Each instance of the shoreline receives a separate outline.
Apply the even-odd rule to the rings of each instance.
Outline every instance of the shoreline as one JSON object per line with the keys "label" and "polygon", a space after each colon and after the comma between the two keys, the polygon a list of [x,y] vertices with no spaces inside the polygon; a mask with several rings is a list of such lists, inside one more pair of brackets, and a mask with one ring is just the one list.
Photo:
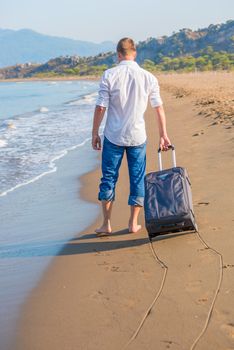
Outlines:
{"label": "shoreline", "polygon": [[[194,76],[192,77],[201,76],[212,76],[223,75],[232,76],[234,75],[234,71],[230,70],[216,70],[218,71],[212,70],[214,71],[194,71],[188,72],[180,71],[182,72],[170,71],[152,71],[151,73],[157,76],[158,77],[164,77],[168,78],[168,76],[176,77],[183,76]],[[0,78],[0,82],[10,82],[15,81],[13,82],[30,81],[39,81],[64,80],[99,80],[101,77],[101,75],[85,75],[81,76],[75,75],[69,75],[65,76],[45,77],[38,77],[16,78]]]}
{"label": "shoreline", "polygon": [[95,81],[100,79],[100,77],[96,76],[70,76],[65,77],[51,77],[37,78],[39,77],[19,78],[1,79],[0,78],[0,82],[23,82],[42,81],[64,81],[87,80]]}
{"label": "shoreline", "polygon": [[[154,299],[160,289],[164,271],[152,255],[144,228],[136,235],[128,234],[126,230],[128,215],[125,195],[127,183],[127,169],[125,161],[121,170],[116,202],[113,211],[114,234],[99,239],[93,232],[101,217],[67,243],[53,261],[36,288],[32,292],[22,310],[14,350],[42,350],[46,348],[67,349],[67,343],[72,350],[78,349],[120,349],[131,339],[147,309]],[[166,112],[168,116],[168,133],[172,134],[176,148],[178,165],[187,167],[192,180],[195,211],[200,233],[205,240],[222,254],[225,266],[223,282],[207,332],[201,340],[200,348],[205,350],[212,346],[213,350],[230,347],[233,335],[232,321],[234,312],[229,307],[233,297],[231,271],[234,241],[230,234],[231,217],[228,211],[219,216],[219,208],[233,202],[231,191],[228,191],[229,175],[231,131],[212,124],[212,115],[205,118],[198,116],[196,107],[191,96],[183,96],[180,100],[164,91]],[[129,345],[127,349],[166,349],[170,343],[177,349],[188,349],[201,330],[206,320],[218,281],[219,271],[218,258],[209,250],[205,249],[195,235],[178,235],[161,236],[153,242],[153,246],[159,257],[168,267],[167,279],[159,299],[152,309],[136,339]],[[156,170],[155,126],[153,112],[148,110],[146,114],[149,141],[148,150],[147,172]],[[100,169],[82,176],[81,197],[96,203],[97,184]],[[170,166],[170,159],[165,159],[166,166]],[[139,221],[143,225],[143,212]],[[221,184],[217,174],[222,175]],[[219,235],[222,231],[222,241]],[[218,156],[219,162],[214,161]]]}
{"label": "shoreline", "polygon": [[55,156],[51,159],[47,170],[40,174],[30,179],[25,182],[22,182],[16,185],[15,186],[5,190],[2,192],[0,192],[0,200],[2,196],[3,197],[4,197],[10,193],[15,191],[22,187],[32,184],[45,177],[53,173],[56,173],[57,169],[57,163],[61,158],[61,160],[65,157],[72,151],[79,149],[87,144],[90,139],[86,139],[80,144],[73,146],[70,147],[64,150],[60,154]]}

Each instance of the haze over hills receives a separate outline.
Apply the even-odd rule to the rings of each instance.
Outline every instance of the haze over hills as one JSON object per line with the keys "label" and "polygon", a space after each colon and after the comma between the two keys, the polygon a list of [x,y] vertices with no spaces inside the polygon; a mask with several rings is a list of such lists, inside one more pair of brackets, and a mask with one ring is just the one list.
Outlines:
{"label": "haze over hills", "polygon": [[[150,38],[137,44],[137,62],[140,64],[148,64],[147,69],[170,70],[182,70],[185,68],[189,71],[196,69],[200,70],[223,69],[234,69],[234,21],[230,20],[223,24],[211,25],[205,28],[194,31],[190,29],[182,29],[178,32],[171,35],[158,38]],[[4,79],[13,78],[36,77],[49,77],[73,75],[77,75],[81,76],[88,75],[99,75],[103,70],[116,64],[116,53],[112,51],[104,53],[101,53],[95,56],[83,57],[77,55],[69,56],[69,55],[52,58],[46,63],[34,65],[32,64],[23,64],[5,68],[0,70],[0,78]]]}
{"label": "haze over hills", "polygon": [[103,42],[99,44],[83,41],[60,37],[52,36],[41,34],[29,29],[13,30],[0,28],[0,67],[14,65],[18,63],[24,63],[28,62],[37,63],[43,63],[54,57],[66,55],[93,56],[103,52],[111,51],[115,49],[115,43],[108,41]]}

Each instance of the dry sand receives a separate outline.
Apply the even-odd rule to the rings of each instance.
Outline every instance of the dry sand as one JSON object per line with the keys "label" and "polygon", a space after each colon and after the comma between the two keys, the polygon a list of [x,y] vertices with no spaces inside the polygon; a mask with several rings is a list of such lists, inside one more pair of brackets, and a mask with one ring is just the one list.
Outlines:
{"label": "dry sand", "polygon": [[198,108],[199,114],[205,117],[211,116],[214,120],[212,125],[221,124],[230,129],[234,124],[234,72],[223,72],[217,71],[215,72],[209,72],[203,73],[199,72],[187,74],[186,73],[165,75],[161,75],[160,78],[162,88],[173,93],[176,98],[180,98],[191,95],[195,104]]}
{"label": "dry sand", "polygon": [[[186,167],[191,179],[195,211],[200,237],[195,233],[160,236],[150,244],[144,226],[140,233],[128,234],[126,230],[129,211],[127,204],[128,182],[127,170],[125,160],[121,170],[117,193],[117,198],[113,212],[113,227],[115,231],[110,237],[97,238],[94,233],[94,228],[101,223],[101,217],[83,233],[67,243],[49,268],[23,308],[17,334],[16,344],[13,350],[102,350],[122,349],[151,350],[178,349],[227,350],[234,349],[234,295],[233,174],[233,131],[226,125],[214,124],[214,114],[205,117],[200,113],[203,109],[203,105],[196,106],[198,99],[210,98],[209,92],[215,87],[214,80],[207,79],[208,75],[202,75],[196,80],[189,75],[181,75],[178,79],[174,76],[159,76],[167,116],[169,136],[176,147],[177,161],[178,165]],[[146,114],[148,135],[147,172],[157,170],[157,153],[158,133],[153,111],[149,108]],[[83,177],[82,195],[88,200],[95,201],[100,173],[99,169]],[[169,151],[163,158],[166,168],[172,164]],[[200,78],[208,82],[210,89],[200,82]],[[183,96],[179,98],[175,96],[175,89]],[[144,225],[143,212],[139,221]],[[201,242],[201,236],[206,243]],[[193,345],[198,338],[197,345]]]}

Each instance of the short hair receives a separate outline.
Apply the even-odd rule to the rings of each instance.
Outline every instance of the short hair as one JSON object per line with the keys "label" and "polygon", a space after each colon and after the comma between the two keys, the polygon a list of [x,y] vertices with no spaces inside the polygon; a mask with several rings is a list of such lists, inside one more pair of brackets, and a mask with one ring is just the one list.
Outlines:
{"label": "short hair", "polygon": [[133,53],[134,52],[136,52],[136,46],[134,42],[131,38],[126,37],[119,40],[119,41],[117,45],[117,52],[123,54],[121,55],[126,56]]}

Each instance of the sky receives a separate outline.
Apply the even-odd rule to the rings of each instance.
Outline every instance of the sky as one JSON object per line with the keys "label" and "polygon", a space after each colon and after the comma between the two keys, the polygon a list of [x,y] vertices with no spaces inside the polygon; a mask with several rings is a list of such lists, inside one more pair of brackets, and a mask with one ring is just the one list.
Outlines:
{"label": "sky", "polygon": [[121,38],[127,36],[131,37],[136,41],[144,40],[150,37],[158,37],[164,35],[170,35],[174,31],[185,28],[197,29],[207,27],[210,23],[214,24],[226,22],[234,17],[234,0],[120,0],[36,0],[0,0],[0,28],[5,29],[16,29],[28,28],[44,34],[70,38],[93,42],[112,41],[116,42]]}

